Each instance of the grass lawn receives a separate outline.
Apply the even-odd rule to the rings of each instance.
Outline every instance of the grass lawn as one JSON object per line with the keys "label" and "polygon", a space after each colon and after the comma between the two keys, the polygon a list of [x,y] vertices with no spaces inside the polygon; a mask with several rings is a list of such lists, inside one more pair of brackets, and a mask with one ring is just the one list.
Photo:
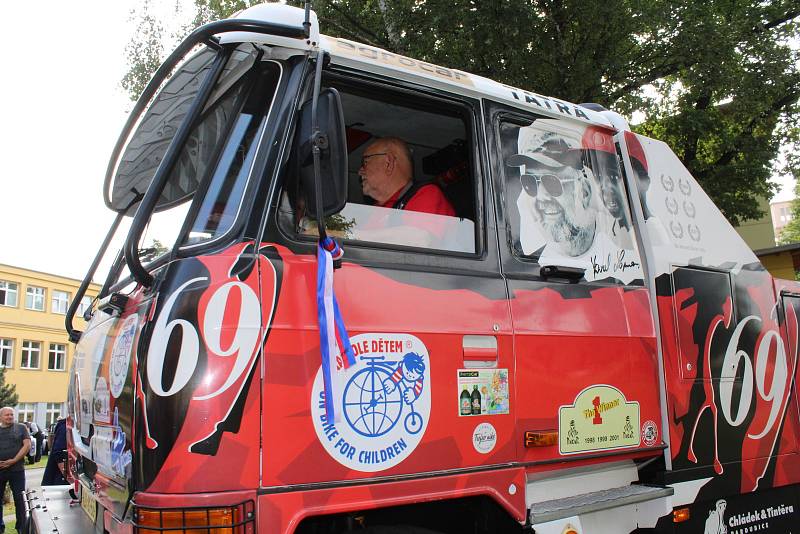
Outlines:
{"label": "grass lawn", "polygon": [[43,468],[46,466],[47,462],[48,456],[42,456],[40,460],[38,462],[29,465],[26,461],[25,465],[25,469],[28,470],[28,469]]}

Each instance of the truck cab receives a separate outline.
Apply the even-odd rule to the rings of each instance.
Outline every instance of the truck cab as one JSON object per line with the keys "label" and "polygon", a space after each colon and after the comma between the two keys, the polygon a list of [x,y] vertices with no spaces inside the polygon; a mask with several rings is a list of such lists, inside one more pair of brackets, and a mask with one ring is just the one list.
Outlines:
{"label": "truck cab", "polygon": [[[65,488],[47,489],[32,517],[38,531],[155,533],[224,532],[534,532],[539,533],[708,532],[712,523],[781,532],[798,520],[797,314],[800,284],[773,279],[665,143],[634,134],[621,116],[594,106],[581,106],[340,38],[320,35],[314,12],[266,3],[194,32],[157,73],[121,134],[104,187],[107,205],[131,225],[84,332],[70,331],[77,343],[68,401],[69,476],[82,506],[69,509]],[[324,369],[323,277],[329,275],[339,317],[332,375]],[[412,177],[388,204],[378,197],[374,184],[406,164]],[[320,241],[334,238],[344,251],[326,275]],[[425,189],[450,207],[435,213],[409,200]]]}

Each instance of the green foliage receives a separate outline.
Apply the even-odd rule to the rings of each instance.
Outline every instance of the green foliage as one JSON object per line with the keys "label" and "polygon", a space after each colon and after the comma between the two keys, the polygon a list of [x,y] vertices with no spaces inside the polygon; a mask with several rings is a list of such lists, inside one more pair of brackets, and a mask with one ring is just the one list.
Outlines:
{"label": "green foliage", "polygon": [[16,384],[6,384],[5,368],[0,368],[0,407],[13,407],[18,404],[18,395],[16,392]]}
{"label": "green foliage", "polygon": [[[774,187],[769,181],[780,145],[798,141],[788,126],[797,120],[800,91],[800,54],[798,48],[800,11],[795,0],[741,0],[672,0],[587,2],[583,0],[320,0],[313,3],[323,33],[343,37],[430,62],[492,78],[503,83],[576,102],[595,102],[641,120],[636,130],[667,142],[733,223],[760,216],[756,198],[773,196]],[[142,18],[143,24],[129,46],[132,62],[125,86],[134,96],[155,68],[155,57],[163,54],[164,30]],[[255,2],[245,0],[195,0],[196,14],[189,26],[225,17]],[[301,0],[287,0],[290,5],[303,6]]]}
{"label": "green foliage", "polygon": [[148,247],[138,249],[138,253],[140,257],[140,262],[146,263],[151,261],[169,251],[169,247],[165,246],[159,239],[153,239]]}
{"label": "green foliage", "polygon": [[150,11],[150,0],[144,0],[139,17],[137,31],[126,47],[126,55],[130,58],[128,71],[121,81],[121,85],[132,96],[141,94],[151,77],[164,59],[163,26]]}

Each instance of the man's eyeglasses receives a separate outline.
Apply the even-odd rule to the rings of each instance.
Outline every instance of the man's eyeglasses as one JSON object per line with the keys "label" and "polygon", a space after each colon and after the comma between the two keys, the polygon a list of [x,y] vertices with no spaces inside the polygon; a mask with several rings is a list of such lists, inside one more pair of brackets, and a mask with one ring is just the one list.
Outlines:
{"label": "man's eyeglasses", "polygon": [[375,153],[373,154],[363,155],[361,159],[360,168],[362,168],[367,164],[367,160],[370,158],[377,156],[387,155],[387,153]]}
{"label": "man's eyeglasses", "polygon": [[575,181],[575,178],[561,178],[553,174],[542,174],[538,175],[528,174],[522,174],[520,177],[520,182],[526,193],[532,197],[536,197],[538,192],[539,183],[551,197],[560,197],[563,193],[563,182],[570,182]]}

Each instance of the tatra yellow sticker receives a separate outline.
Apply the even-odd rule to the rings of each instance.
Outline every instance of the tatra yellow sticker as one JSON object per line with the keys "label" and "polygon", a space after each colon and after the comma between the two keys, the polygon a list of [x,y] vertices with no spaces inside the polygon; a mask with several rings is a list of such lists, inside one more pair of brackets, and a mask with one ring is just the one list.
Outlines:
{"label": "tatra yellow sticker", "polygon": [[639,445],[640,409],[638,402],[628,401],[620,390],[608,385],[593,385],[580,392],[572,405],[561,406],[559,410],[559,453],[567,454],[635,447]]}

